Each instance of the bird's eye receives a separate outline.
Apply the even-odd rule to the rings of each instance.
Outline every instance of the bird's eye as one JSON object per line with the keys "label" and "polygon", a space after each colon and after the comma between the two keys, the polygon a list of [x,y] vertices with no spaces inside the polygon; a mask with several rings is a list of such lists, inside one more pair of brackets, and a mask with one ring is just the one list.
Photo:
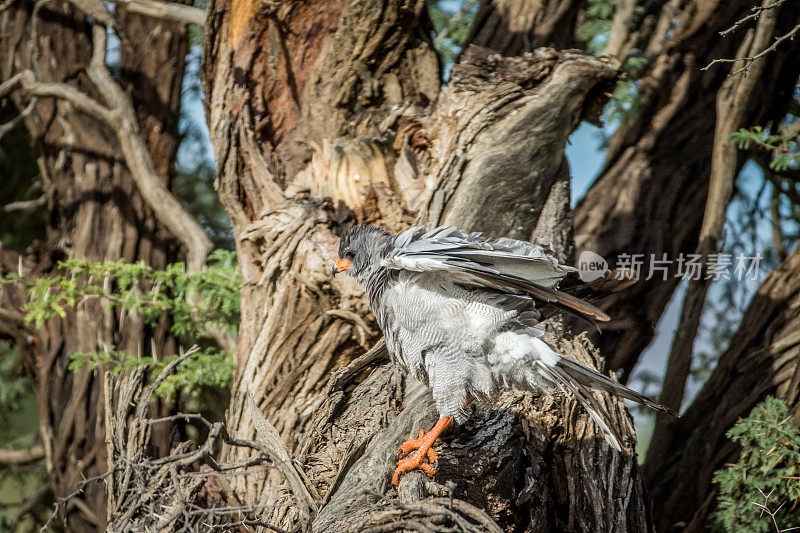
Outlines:
{"label": "bird's eye", "polygon": [[351,251],[345,252],[344,259],[346,259],[352,263],[355,258],[355,254]]}

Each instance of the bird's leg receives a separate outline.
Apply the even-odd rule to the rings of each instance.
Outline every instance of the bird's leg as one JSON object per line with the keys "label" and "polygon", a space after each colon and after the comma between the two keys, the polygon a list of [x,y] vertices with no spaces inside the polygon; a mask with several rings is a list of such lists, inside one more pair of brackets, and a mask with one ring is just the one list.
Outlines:
{"label": "bird's leg", "polygon": [[[431,448],[435,441],[448,425],[452,423],[454,417],[447,417],[445,418],[440,418],[430,431],[426,433],[421,429],[419,439],[411,439],[403,443],[398,451],[398,463],[393,475],[392,482],[395,486],[398,485],[401,474],[409,472],[415,469],[420,469],[430,476],[434,475],[436,470],[433,464],[438,458],[438,454]],[[402,458],[413,450],[417,450],[412,454],[406,458]],[[427,457],[428,463],[424,462]]]}

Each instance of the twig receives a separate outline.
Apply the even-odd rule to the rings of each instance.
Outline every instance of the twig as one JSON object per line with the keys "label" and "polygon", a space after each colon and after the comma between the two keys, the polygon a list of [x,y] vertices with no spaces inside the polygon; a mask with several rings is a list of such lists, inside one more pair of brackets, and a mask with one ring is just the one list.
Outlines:
{"label": "twig", "polygon": [[[786,40],[793,39],[794,35],[800,32],[800,24],[798,24],[782,36],[776,37],[770,45],[753,55],[742,57],[737,57],[732,59],[726,58],[720,58],[714,60],[701,70],[707,70],[717,63],[733,63],[742,62],[742,66],[733,72],[728,76],[732,77],[749,70],[750,66],[758,59],[776,50],[779,45]],[[787,0],[777,0],[771,4],[753,7],[754,12],[736,22],[733,26],[719,34],[724,36],[738,28],[742,24],[747,21],[757,17],[770,16],[775,17],[775,13],[769,14],[768,11],[778,7]]]}
{"label": "twig", "polygon": [[751,9],[752,13],[736,21],[732,26],[718,33],[722,36],[725,36],[739,28],[743,24],[758,17],[762,11],[778,7],[783,4],[787,0],[776,0],[773,4],[766,6],[755,6]]}
{"label": "twig", "polygon": [[33,110],[38,102],[38,98],[33,97],[26,107],[26,108],[10,121],[0,126],[0,141],[9,132],[18,126]]}

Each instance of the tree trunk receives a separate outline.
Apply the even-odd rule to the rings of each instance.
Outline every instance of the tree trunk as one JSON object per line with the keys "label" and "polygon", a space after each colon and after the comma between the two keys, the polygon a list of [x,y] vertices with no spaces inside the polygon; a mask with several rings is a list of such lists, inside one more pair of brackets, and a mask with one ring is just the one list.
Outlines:
{"label": "tree trunk", "polygon": [[796,247],[779,268],[769,274],[744,313],[740,328],[731,340],[730,347],[723,353],[715,370],[684,416],[670,425],[660,448],[663,452],[648,458],[645,470],[652,497],[660,504],[656,513],[658,530],[667,531],[680,522],[689,524],[686,531],[705,531],[709,511],[713,510],[716,491],[711,484],[713,473],[727,463],[735,462],[739,448],[724,435],[738,419],[747,415],[753,407],[770,394],[786,400],[796,423],[800,422],[800,333],[800,247]]}
{"label": "tree trunk", "polygon": [[[238,438],[257,438],[246,404],[251,396],[305,468],[318,507],[314,531],[358,530],[434,520],[471,520],[487,527],[574,530],[579,529],[649,531],[649,512],[632,450],[620,455],[610,450],[581,409],[572,402],[507,393],[492,407],[480,407],[467,424],[445,440],[440,479],[454,481],[455,508],[427,495],[442,491],[415,474],[405,476],[399,488],[401,504],[389,488],[393,454],[400,442],[430,423],[435,415],[428,390],[386,365],[355,358],[376,341],[377,331],[360,290],[347,277],[330,278],[329,269],[338,245],[337,232],[347,221],[374,222],[396,231],[416,220],[430,224],[451,223],[497,235],[528,238],[541,234],[564,248],[569,234],[567,167],[562,153],[568,136],[617,77],[615,62],[545,49],[513,59],[474,49],[465,53],[442,92],[423,2],[375,1],[264,4],[220,1],[210,3],[202,72],[212,141],[217,159],[220,196],[233,221],[244,284],[238,362],[226,424]],[[262,519],[280,527],[291,527],[298,515],[275,472],[261,476],[241,476],[232,485],[240,500],[266,506]],[[590,365],[597,355],[586,339],[567,337],[558,344],[565,353]],[[631,446],[634,433],[620,401],[603,398]],[[246,449],[225,447],[222,458],[228,462],[252,457]],[[551,328],[554,341],[563,336],[556,324]]]}
{"label": "tree trunk", "polygon": [[[602,256],[613,266],[623,254],[639,254],[644,263],[639,283],[610,297],[600,306],[612,315],[612,321],[600,326],[601,334],[589,333],[614,370],[623,369],[621,379],[626,380],[642,352],[650,343],[661,316],[681,280],[676,275],[676,260],[680,254],[694,254],[708,192],[711,155],[714,140],[717,93],[731,70],[729,64],[717,64],[703,71],[714,59],[735,58],[746,32],[740,31],[720,38],[719,33],[750,12],[753,4],[749,1],[690,0],[685,2],[666,2],[653,18],[679,21],[672,34],[670,24],[643,20],[641,26],[653,30],[640,45],[649,61],[647,70],[642,77],[635,116],[623,122],[610,141],[603,171],[576,208],[576,244],[579,251],[590,250]],[[784,115],[800,72],[800,45],[794,42],[783,51],[766,56],[767,64],[744,120],[744,126],[777,124]],[[776,35],[782,35],[799,20],[800,4],[787,2],[781,8]],[[666,281],[658,270],[647,280],[651,259],[660,260],[665,257],[671,261]]]}
{"label": "tree trunk", "polygon": [[[69,255],[95,261],[124,259],[162,268],[176,257],[178,249],[142,199],[122,159],[114,132],[65,102],[41,98],[24,123],[33,139],[46,195],[49,225],[47,242],[23,254],[22,265],[26,277],[54,273],[56,261]],[[81,480],[106,471],[102,371],[85,369],[75,372],[67,370],[72,352],[99,352],[113,344],[126,353],[148,355],[153,346],[157,357],[174,353],[177,345],[165,326],[152,330],[134,316],[125,316],[125,327],[97,301],[86,302],[64,319],[53,319],[37,332],[23,325],[21,308],[25,306],[24,295],[4,291],[3,313],[14,320],[4,333],[20,340],[39,403],[40,435],[46,451],[46,465],[54,493],[59,499],[74,491]],[[178,122],[185,53],[187,49],[186,29],[181,25],[147,19],[118,8],[116,13],[131,48],[121,46],[119,82],[131,93],[143,135],[159,174],[169,183],[178,143]],[[25,69],[39,69],[43,81],[64,82],[93,96],[97,95],[85,71],[92,53],[91,27],[83,15],[66,2],[50,2],[40,9],[37,23],[33,18],[34,2],[22,0],[13,3],[0,16],[0,46],[4,80]],[[68,505],[64,522],[70,531],[93,531],[103,528],[106,515],[103,484],[95,484]],[[5,250],[4,270],[17,270],[15,254]],[[30,40],[38,31],[40,48],[37,58]],[[20,110],[28,101],[16,96]]]}

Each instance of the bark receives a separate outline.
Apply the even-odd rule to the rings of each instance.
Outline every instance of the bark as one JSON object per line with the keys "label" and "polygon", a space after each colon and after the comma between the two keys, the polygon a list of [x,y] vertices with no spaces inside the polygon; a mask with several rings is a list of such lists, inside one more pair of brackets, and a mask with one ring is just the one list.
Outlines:
{"label": "bark", "polygon": [[[91,260],[140,260],[159,269],[175,258],[179,248],[146,205],[121,157],[115,133],[63,101],[41,97],[24,123],[33,139],[46,195],[49,224],[47,242],[22,254],[22,270],[27,277],[53,273],[56,261],[68,254]],[[81,480],[105,471],[106,460],[101,371],[83,370],[76,372],[67,371],[70,353],[99,351],[112,344],[129,353],[148,353],[152,345],[159,356],[174,353],[175,343],[164,326],[152,331],[132,315],[125,318],[125,328],[97,302],[88,302],[62,320],[53,319],[37,332],[21,324],[24,295],[6,289],[3,294],[3,312],[9,320],[3,333],[16,339],[24,350],[26,367],[33,379],[39,405],[40,435],[45,449],[47,469],[56,498],[72,493]],[[116,14],[131,48],[122,47],[119,81],[131,94],[138,119],[138,127],[159,174],[168,185],[178,144],[177,124],[186,45],[186,29],[174,23],[159,22],[126,13],[121,7]],[[93,97],[98,95],[86,72],[92,54],[91,27],[84,15],[65,2],[50,2],[40,8],[38,24],[33,22],[34,2],[16,1],[0,14],[0,49],[5,60],[2,66],[4,80],[25,69],[33,69],[42,81],[64,83]],[[68,505],[64,522],[71,531],[102,529],[106,517],[103,485],[88,485],[85,494]],[[17,254],[5,250],[2,263],[4,271],[17,269]],[[30,43],[35,31],[40,36],[38,54]],[[14,94],[18,104],[28,101],[20,94]]]}
{"label": "bark", "polygon": [[[678,285],[674,261],[681,254],[694,253],[708,191],[711,155],[714,140],[717,94],[730,71],[730,66],[717,64],[707,70],[700,70],[715,59],[736,57],[744,31],[721,38],[717,35],[749,12],[753,3],[742,1],[693,0],[686,2],[666,2],[652,22],[642,21],[653,29],[640,44],[650,62],[642,78],[636,116],[622,123],[610,142],[603,171],[576,209],[576,244],[578,251],[591,250],[606,258],[611,265],[617,263],[621,254],[642,254],[646,261],[638,284],[605,300],[601,306],[613,317],[611,322],[600,326],[602,335],[589,334],[614,369],[622,369],[622,379],[626,380],[641,353],[651,341],[660,317]],[[769,55],[755,95],[750,101],[742,119],[743,126],[775,124],[782,118],[800,71],[800,56],[795,50]],[[798,21],[798,4],[782,5],[775,34],[781,35]],[[650,257],[661,260],[665,256],[673,262],[667,281],[658,272],[648,281]],[[678,25],[671,34],[662,19],[671,20],[677,16]],[[739,158],[735,168],[740,169],[745,160]]]}
{"label": "bark", "polygon": [[714,508],[716,491],[711,484],[713,472],[736,459],[738,448],[724,435],[738,419],[747,415],[753,407],[768,395],[774,395],[787,401],[795,423],[800,422],[798,402],[800,395],[800,312],[800,248],[796,248],[778,268],[769,274],[750,303],[743,317],[740,328],[731,340],[730,346],[721,356],[717,367],[683,417],[669,425],[663,439],[660,454],[648,458],[645,469],[651,495],[659,504],[656,514],[658,530],[667,531],[680,522],[688,524],[686,531],[705,531],[708,513]]}
{"label": "bark", "polygon": [[564,49],[576,48],[578,43],[575,33],[581,3],[573,0],[489,0],[482,2],[470,28],[467,43],[492,49],[506,56],[520,55],[543,46]]}
{"label": "bark", "polygon": [[[265,5],[219,1],[209,5],[203,74],[211,136],[217,159],[220,196],[233,221],[244,284],[238,362],[226,424],[238,438],[255,438],[256,426],[246,406],[252,397],[305,469],[316,508],[314,531],[358,530],[427,523],[434,517],[477,527],[534,530],[649,530],[649,511],[631,450],[619,456],[608,449],[580,408],[570,401],[507,393],[496,405],[479,408],[468,424],[445,439],[440,479],[450,479],[456,508],[428,495],[447,493],[414,474],[403,477],[397,498],[389,485],[395,447],[436,416],[427,390],[371,356],[355,359],[378,335],[360,290],[346,277],[329,278],[328,270],[336,252],[338,227],[350,220],[377,222],[395,231],[413,222],[457,223],[463,227],[529,239],[536,232],[563,245],[567,240],[568,169],[562,156],[567,137],[582,118],[599,108],[597,101],[617,77],[615,62],[544,49],[513,59],[473,49],[453,69],[450,83],[442,92],[423,2],[318,2]],[[266,505],[263,520],[287,529],[299,519],[291,497],[279,487],[283,478],[268,471],[265,476],[242,476],[231,484],[240,501]],[[559,340],[562,351],[590,365],[597,355],[583,338]],[[632,428],[620,402],[604,398],[618,425],[632,444]],[[236,462],[253,457],[251,450],[224,446],[223,461]],[[551,328],[554,341],[562,336],[556,324]]]}

